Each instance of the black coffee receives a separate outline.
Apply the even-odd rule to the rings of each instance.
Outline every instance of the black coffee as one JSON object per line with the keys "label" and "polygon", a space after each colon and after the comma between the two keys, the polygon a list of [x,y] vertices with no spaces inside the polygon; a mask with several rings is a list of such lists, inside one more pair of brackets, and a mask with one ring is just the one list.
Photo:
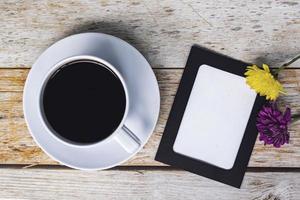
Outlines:
{"label": "black coffee", "polygon": [[50,78],[45,87],[43,97],[43,108],[46,119],[51,128],[60,136],[72,142],[88,144],[100,141],[111,135],[119,125],[122,120],[125,111],[126,103],[126,98],[123,86],[119,78],[107,67],[91,61],[86,61],[82,60],[67,64],[59,68]]}

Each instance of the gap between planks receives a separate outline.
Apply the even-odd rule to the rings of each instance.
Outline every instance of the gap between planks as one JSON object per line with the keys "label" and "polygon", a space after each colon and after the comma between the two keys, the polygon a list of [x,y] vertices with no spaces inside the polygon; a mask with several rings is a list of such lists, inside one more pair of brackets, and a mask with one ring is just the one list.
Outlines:
{"label": "gap between planks", "polygon": [[[31,165],[11,164],[0,164],[0,169],[36,169],[57,170],[76,170],[63,165]],[[184,170],[176,167],[170,166],[118,166],[109,169],[105,169],[105,171],[108,170],[119,170],[128,171],[132,170],[133,171],[137,170],[158,171],[156,170],[162,171],[166,171],[164,170],[171,171],[186,171]],[[246,171],[247,172],[252,172],[261,173],[268,172],[287,173],[299,173],[300,171],[300,167],[298,168],[278,167],[248,167]],[[98,171],[104,171],[102,170],[95,170]]]}

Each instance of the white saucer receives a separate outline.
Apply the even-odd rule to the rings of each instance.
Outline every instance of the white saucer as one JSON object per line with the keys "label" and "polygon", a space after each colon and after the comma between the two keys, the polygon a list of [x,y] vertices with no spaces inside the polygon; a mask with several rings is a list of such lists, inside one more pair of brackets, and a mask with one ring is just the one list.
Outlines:
{"label": "white saucer", "polygon": [[[159,115],[160,103],[160,99],[159,90],[156,78],[151,67],[144,57],[132,46],[120,39],[109,35],[98,33],[84,33],[65,38],[57,42],[48,48],[38,59],[32,67],[26,81],[24,89],[23,104],[25,118],[32,136],[36,142],[50,157],[67,166],[78,169],[91,170],[111,168],[126,161],[137,153],[146,143],[150,137],[155,127]],[[131,99],[129,110],[126,120],[126,124],[132,132],[138,135],[141,145],[135,152],[129,153],[114,140],[89,146],[81,146],[80,148],[60,142],[47,129],[42,123],[42,119],[38,113],[40,97],[39,92],[43,79],[55,64],[67,58],[80,55],[88,55],[100,58],[110,63],[121,73],[127,84],[129,92],[134,94],[134,98]]]}

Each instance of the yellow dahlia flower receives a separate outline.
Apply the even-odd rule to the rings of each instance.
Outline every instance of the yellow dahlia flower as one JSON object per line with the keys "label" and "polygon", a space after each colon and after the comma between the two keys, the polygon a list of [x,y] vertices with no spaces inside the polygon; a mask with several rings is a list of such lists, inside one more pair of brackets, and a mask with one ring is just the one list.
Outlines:
{"label": "yellow dahlia flower", "polygon": [[248,66],[246,71],[245,73],[246,79],[246,83],[253,89],[261,96],[266,96],[267,101],[268,100],[276,100],[280,94],[280,93],[284,93],[283,88],[279,81],[275,79],[273,75],[271,73],[268,65],[264,64],[263,65],[263,69],[262,69],[255,65],[251,66]]}

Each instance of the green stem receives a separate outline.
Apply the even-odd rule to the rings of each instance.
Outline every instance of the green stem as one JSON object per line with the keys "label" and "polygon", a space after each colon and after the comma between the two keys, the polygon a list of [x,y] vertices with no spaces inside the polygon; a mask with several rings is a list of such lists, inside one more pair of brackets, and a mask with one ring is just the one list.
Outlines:
{"label": "green stem", "polygon": [[292,115],[292,118],[291,123],[293,123],[299,120],[300,120],[300,114],[294,114],[296,115]]}
{"label": "green stem", "polygon": [[300,60],[300,55],[297,56],[288,62],[284,64],[278,68],[274,70],[274,74],[277,78],[280,72],[281,71],[291,64],[298,60],[299,58]]}

